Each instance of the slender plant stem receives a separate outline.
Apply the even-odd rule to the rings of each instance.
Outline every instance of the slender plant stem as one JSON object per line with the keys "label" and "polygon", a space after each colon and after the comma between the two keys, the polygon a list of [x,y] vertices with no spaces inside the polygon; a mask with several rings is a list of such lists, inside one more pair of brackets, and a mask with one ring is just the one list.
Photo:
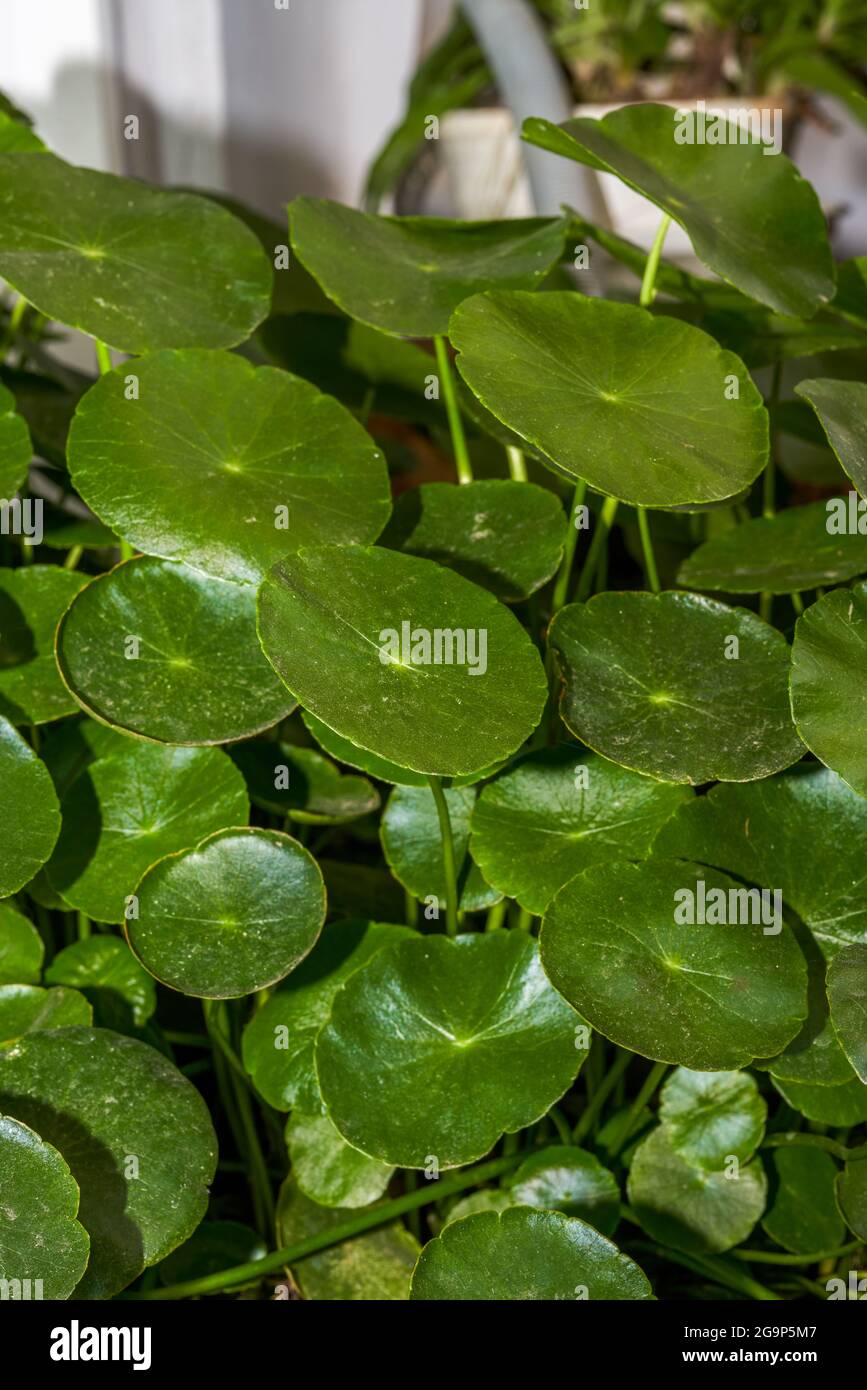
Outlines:
{"label": "slender plant stem", "polygon": [[406,890],[404,892],[404,912],[406,924],[411,927],[416,928],[418,920],[418,902],[414,896]]}
{"label": "slender plant stem", "polygon": [[102,375],[112,370],[112,363],[109,349],[105,343],[98,339],[94,338],[94,342],[99,372]]}
{"label": "slender plant stem", "polygon": [[730,1256],[739,1260],[785,1266],[793,1266],[810,1265],[828,1259],[838,1259],[860,1248],[862,1242],[856,1240],[844,1246],[818,1251],[805,1255],[790,1254],[742,1249],[736,1249],[729,1252]]}
{"label": "slender plant stem", "polygon": [[428,1183],[391,1201],[363,1209],[356,1214],[322,1231],[259,1259],[207,1276],[165,1288],[122,1294],[123,1299],[172,1300],[219,1292],[275,1273],[307,1256],[340,1244],[364,1232],[389,1223],[411,1211],[439,1201],[498,1177],[519,1164],[525,1155],[520,1151],[448,1175],[432,1183]]}
{"label": "slender plant stem", "polygon": [[621,1050],[597,1088],[574,1128],[572,1137],[575,1144],[580,1144],[592,1128],[609,1096],[633,1059],[634,1054]]}
{"label": "slender plant stem", "polygon": [[579,578],[575,594],[575,602],[583,602],[588,598],[601,548],[606,542],[618,508],[618,499],[606,497],[589,546]]}
{"label": "slender plant stem", "polygon": [[654,1094],[668,1069],[668,1064],[663,1062],[656,1062],[649,1073],[631,1105],[623,1123],[610,1150],[610,1157],[615,1157],[620,1151],[628,1139],[642,1110]]}
{"label": "slender plant stem", "polygon": [[[762,514],[764,518],[773,518],[775,514],[776,469],[775,440],[772,431],[768,459],[763,475],[762,486]],[[771,623],[773,608],[773,597],[771,593],[764,591],[760,594],[759,607],[759,615],[766,622]],[[782,370],[782,361],[774,365],[770,395],[770,404],[776,404],[779,398]]]}
{"label": "slender plant stem", "polygon": [[662,252],[664,242],[671,220],[669,214],[664,214],[658,227],[654,241],[647,259],[640,289],[639,301],[640,307],[650,307],[655,297],[655,283]]}
{"label": "slender plant stem", "polygon": [[514,446],[506,446],[506,451],[509,468],[510,476],[513,480],[520,481],[527,481],[527,471],[525,457],[522,450]]}
{"label": "slender plant stem", "polygon": [[[779,1301],[779,1295],[737,1270],[731,1270],[720,1260],[707,1256],[689,1256],[639,1240],[634,1246],[637,1252],[645,1251],[661,1259],[680,1265],[694,1273],[700,1274],[714,1282],[758,1301]],[[621,1215],[639,1225],[637,1219],[625,1209],[621,1207]]]}
{"label": "slender plant stem", "polygon": [[457,902],[457,873],[451,824],[447,801],[440,779],[431,775],[428,780],[434,795],[440,826],[447,899],[446,904],[446,916],[447,934],[452,937],[457,935],[458,929]]}
{"label": "slender plant stem", "polygon": [[654,594],[658,594],[661,588],[653,548],[646,508],[640,505],[637,508],[637,513],[646,581],[648,586]]}
{"label": "slender plant stem", "polygon": [[517,926],[520,930],[530,931],[533,921],[533,914],[528,910],[524,908],[520,908],[518,917]]}
{"label": "slender plant stem", "polygon": [[445,340],[440,334],[433,338],[437,362],[452,441],[459,484],[465,484],[473,481],[473,474],[462,421],[457,399],[451,365]]}
{"label": "slender plant stem", "polygon": [[583,506],[587,489],[587,481],[579,479],[574,490],[569,513],[568,528],[563,555],[556,579],[552,597],[551,611],[553,617],[566,602],[578,537],[578,529],[575,524],[579,508]]}
{"label": "slender plant stem", "polygon": [[486,932],[502,928],[504,924],[509,901],[508,899],[504,897],[490,908],[487,914],[485,926]]}
{"label": "slender plant stem", "polygon": [[91,935],[92,929],[91,922],[87,915],[80,911],[77,914],[77,927],[78,939],[82,941],[88,939]]}
{"label": "slender plant stem", "polygon": [[804,604],[802,596],[799,592],[792,592],[790,597],[796,616],[801,616],[804,611]]}
{"label": "slender plant stem", "polygon": [[849,1159],[854,1151],[824,1135],[788,1131],[771,1135],[764,1140],[760,1147],[764,1149],[791,1145],[821,1148],[844,1162]]}
{"label": "slender plant stem", "polygon": [[552,1122],[556,1130],[561,1143],[565,1146],[571,1146],[572,1142],[572,1138],[570,1129],[567,1120],[555,1104],[548,1113],[548,1117]]}
{"label": "slender plant stem", "polygon": [[63,562],[63,568],[71,571],[76,569],[79,563],[83,553],[83,547],[79,545],[72,547],[67,554]]}
{"label": "slender plant stem", "polygon": [[6,331],[0,347],[0,362],[4,361],[9,349],[13,346],[15,337],[21,324],[29,302],[23,296],[19,296],[11,309]]}
{"label": "slender plant stem", "polygon": [[206,999],[203,1003],[204,1018],[209,1035],[227,1064],[227,1082],[233,1093],[234,1104],[248,1164],[247,1174],[258,1228],[261,1234],[270,1240],[274,1229],[275,1209],[272,1189],[253,1116],[246,1075],[232,1048],[227,1031],[228,1021],[225,1002]]}

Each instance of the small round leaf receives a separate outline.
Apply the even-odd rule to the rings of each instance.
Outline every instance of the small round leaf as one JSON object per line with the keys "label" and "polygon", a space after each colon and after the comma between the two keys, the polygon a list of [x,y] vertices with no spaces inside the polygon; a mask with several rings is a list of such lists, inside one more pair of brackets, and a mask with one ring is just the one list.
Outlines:
{"label": "small round leaf", "polygon": [[0,985],[11,983],[36,984],[40,979],[44,950],[44,944],[35,926],[25,917],[8,904],[0,902]]}
{"label": "small round leaf", "polygon": [[77,705],[65,688],[58,672],[54,654],[55,631],[65,610],[87,581],[87,577],[56,566],[38,565],[12,570],[0,569],[0,713],[15,724],[42,724],[75,712]]}
{"label": "small round leaf", "polygon": [[843,1051],[862,1082],[867,1084],[867,944],[851,946],[838,953],[828,966],[827,989],[832,1024]]}
{"label": "small round leaf", "polygon": [[71,986],[83,993],[93,1005],[97,1023],[123,1033],[143,1027],[156,1009],[156,990],[153,978],[139,964],[126,942],[117,937],[99,934],[75,942],[58,952],[45,971],[46,984]]}
{"label": "small round leaf", "polygon": [[90,1238],[76,1218],[79,1205],[79,1190],[66,1162],[53,1146],[43,1141],[32,1129],[7,1116],[0,1116],[0,1278],[4,1287],[4,1297],[61,1300],[69,1298],[87,1268]]}
{"label": "small round leaf", "polygon": [[62,987],[46,989],[30,985],[10,984],[0,986],[0,1047],[10,1046],[27,1034],[38,1030],[80,1026],[88,1027],[92,1022],[92,1009],[86,998],[75,990]]}
{"label": "small round leaf", "polygon": [[611,1236],[619,1222],[620,1193],[614,1176],[594,1155],[578,1147],[554,1146],[539,1150],[524,1160],[509,1184],[511,1198],[514,1204],[558,1211],[568,1216],[579,1217],[604,1235]]}
{"label": "small round leaf", "polygon": [[227,751],[244,775],[252,802],[259,807],[303,824],[345,824],[376,811],[381,803],[378,792],[366,778],[342,773],[331,761],[314,750],[266,740],[251,740],[234,745]]}
{"label": "small round leaf", "polygon": [[846,1128],[867,1122],[867,1086],[857,1077],[836,1085],[810,1084],[780,1079],[772,1075],[773,1085],[789,1105],[810,1120],[823,1125]]}
{"label": "small round leaf", "polygon": [[301,1191],[318,1204],[330,1207],[356,1208],[368,1205],[383,1195],[394,1172],[393,1168],[360,1152],[345,1141],[326,1115],[306,1115],[296,1110],[287,1124],[286,1137],[293,1175]]}
{"label": "small round leaf", "polygon": [[824,763],[836,771],[861,796],[867,795],[867,751],[861,732],[867,717],[867,586],[863,583],[850,590],[838,589],[825,595],[803,613],[796,625],[791,662],[791,706],[795,725],[806,746]]}
{"label": "small round leaf", "polygon": [[753,1077],[741,1071],[703,1072],[680,1067],[667,1078],[660,1097],[660,1117],[670,1144],[685,1162],[692,1166],[715,1171],[721,1170],[732,1155],[744,1164],[752,1157],[764,1134],[767,1106]]}
{"label": "small round leaf", "polygon": [[768,1154],[770,1186],[770,1199],[762,1224],[766,1232],[778,1245],[795,1254],[836,1248],[842,1241],[845,1233],[835,1199],[835,1185],[838,1169],[830,1155],[820,1149],[801,1145],[789,1145],[771,1149]]}
{"label": "small round leaf", "polygon": [[31,879],[48,859],[57,841],[61,826],[58,802],[50,776],[45,766],[7,720],[0,716],[0,843],[3,849],[0,859],[0,899],[16,892]]}
{"label": "small round leaf", "polygon": [[867,571],[867,534],[852,534],[829,529],[834,519],[825,503],[820,501],[800,507],[792,507],[773,517],[756,517],[701,544],[680,567],[677,582],[689,588],[734,593],[757,593],[790,594],[798,591],[845,582]]}

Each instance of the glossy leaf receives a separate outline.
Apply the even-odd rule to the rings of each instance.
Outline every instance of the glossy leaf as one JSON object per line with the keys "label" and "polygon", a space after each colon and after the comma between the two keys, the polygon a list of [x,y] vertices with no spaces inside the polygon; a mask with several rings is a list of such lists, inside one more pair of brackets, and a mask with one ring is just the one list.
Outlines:
{"label": "glossy leaf", "polygon": [[836,1191],[840,1209],[848,1226],[861,1240],[867,1240],[867,1163],[862,1158],[847,1163],[842,1173],[838,1174]]}
{"label": "glossy leaf", "polygon": [[38,1030],[90,1025],[92,1021],[92,1010],[86,999],[75,990],[62,987],[48,989],[22,984],[0,985],[0,1046],[9,1047],[25,1035]]}
{"label": "glossy leaf", "polygon": [[838,1169],[832,1158],[821,1149],[798,1145],[772,1148],[767,1155],[770,1184],[770,1199],[762,1224],[768,1235],[785,1249],[796,1254],[834,1248],[842,1243],[845,1233],[835,1199],[835,1185]]}
{"label": "glossy leaf", "polygon": [[511,1197],[514,1204],[559,1211],[567,1216],[579,1217],[604,1235],[610,1236],[618,1226],[620,1198],[617,1182],[610,1171],[592,1154],[578,1147],[554,1146],[539,1150],[524,1160],[509,1183]]}
{"label": "glossy leaf", "polygon": [[611,592],[598,595],[587,604],[570,604],[557,615],[549,634],[564,680],[560,714],[572,734],[611,760],[657,779],[697,784],[713,780],[750,781],[768,776],[795,762],[803,751],[791,720],[786,694],[790,650],[781,634],[752,614],[694,594],[667,592],[661,594]]}
{"label": "glossy leaf", "polygon": [[178,745],[213,744],[246,737],[271,726],[289,714],[295,705],[262,654],[256,635],[253,588],[215,579],[185,565],[139,556],[94,579],[77,597],[63,619],[57,637],[59,669],[76,701],[92,716],[140,737]]}
{"label": "glossy leaf", "polygon": [[831,533],[828,528],[835,523],[825,502],[819,501],[800,507],[792,507],[771,518],[755,518],[708,540],[697,548],[678,570],[678,583],[693,589],[741,593],[761,593],[786,594],[845,582],[867,571],[867,534]]}
{"label": "glossy leaf", "polygon": [[[809,317],[834,294],[834,270],[824,217],[816,194],[784,153],[770,153],[759,141],[747,141],[735,123],[722,120],[723,143],[680,143],[677,134],[681,113],[665,105],[639,104],[622,107],[599,120],[576,118],[559,127],[537,117],[525,121],[523,135],[530,143],[617,176],[630,187],[652,201],[686,230],[697,256],[718,275],[747,294],[783,314]],[[715,117],[708,112],[708,123],[712,128]]]}
{"label": "glossy leaf", "polygon": [[423,1168],[435,1154],[441,1169],[463,1164],[485,1155],[504,1131],[514,1132],[539,1119],[571,1084],[586,1054],[576,1029],[582,1022],[549,985],[542,971],[535,942],[524,933],[501,932],[448,938],[437,936],[406,941],[378,954],[347,981],[333,999],[330,1019],[316,1039],[316,1067],[326,1109],[341,1134],[362,1151],[398,1166]]}
{"label": "glossy leaf", "polygon": [[767,1197],[767,1179],[759,1159],[739,1168],[736,1179],[721,1171],[710,1171],[692,1166],[673,1148],[667,1131],[660,1125],[639,1147],[632,1162],[628,1183],[629,1202],[645,1231],[654,1239],[677,1250],[699,1253],[723,1252],[745,1241],[764,1211]]}
{"label": "glossy leaf", "polygon": [[35,926],[24,916],[7,903],[0,902],[0,985],[11,983],[36,984],[40,979],[44,950],[44,944]]}
{"label": "glossy leaf", "polygon": [[170,748],[132,741],[128,750],[98,761],[80,775],[63,798],[63,829],[48,868],[49,881],[67,903],[99,921],[122,922],[126,904],[146,870],[159,859],[189,847],[226,826],[246,823],[248,807],[242,776],[219,750]]}
{"label": "glossy leaf", "polygon": [[[321,540],[364,543],[376,538],[390,512],[384,457],[364,430],[342,405],[298,378],[270,367],[256,368],[236,354],[195,351],[155,353],[135,363],[138,399],[128,399],[127,366],[106,373],[82,398],[71,426],[68,449],[70,473],[80,494],[100,519],[131,544],[148,554],[185,562],[218,578],[255,584],[286,551]],[[124,470],[118,473],[117,456],[124,458]]]}
{"label": "glossy leaf", "polygon": [[795,389],[797,394],[807,400],[813,408],[841,465],[862,496],[867,496],[867,387],[867,383],[845,380],[811,379],[799,382]]}
{"label": "glossy leaf", "polygon": [[202,1218],[216,1162],[216,1141],[206,1107],[196,1089],[162,1055],[138,1041],[99,1029],[69,1028],[33,1033],[12,1048],[0,1049],[0,1110],[28,1125],[39,1121],[42,1138],[55,1146],[67,1160],[81,1193],[79,1219],[91,1238],[91,1261],[76,1294],[82,1298],[109,1298],[186,1239]]}
{"label": "glossy leaf", "polygon": [[69,165],[51,154],[0,154],[0,183],[5,191],[0,207],[0,275],[45,314],[128,352],[137,353],[164,347],[230,347],[246,339],[269,310],[271,270],[252,232],[210,200],[191,194],[148,188],[139,181]]}
{"label": "glossy leaf", "polygon": [[567,222],[554,219],[513,219],[508,221],[464,223],[438,218],[388,218],[362,213],[329,200],[300,197],[290,205],[290,231],[295,253],[329,296],[347,315],[386,332],[416,338],[447,334],[451,312],[469,294],[496,287],[533,289],[562,254]]}
{"label": "glossy leaf", "polygon": [[850,946],[836,955],[828,967],[827,987],[832,1025],[843,1051],[862,1082],[867,1084],[867,944]]}
{"label": "glossy leaf", "polygon": [[86,577],[57,567],[39,565],[14,570],[0,569],[0,713],[15,724],[42,724],[74,712],[77,707],[60,678],[54,656],[54,635],[62,614],[87,581]]}
{"label": "glossy leaf", "polygon": [[5,385],[0,382],[0,497],[10,501],[24,484],[32,454],[30,435],[25,421],[16,411],[15,398]]}
{"label": "glossy leaf", "polygon": [[747,1162],[756,1150],[764,1134],[767,1106],[753,1077],[745,1072],[703,1072],[680,1067],[667,1078],[660,1096],[660,1116],[669,1144],[688,1165],[713,1171],[721,1171],[732,1154],[741,1163]]}
{"label": "glossy leaf", "polygon": [[[592,867],[561,889],[546,911],[541,934],[542,964],[555,987],[606,1038],[647,1057],[703,1071],[733,1070],[781,1050],[796,1033],[807,1011],[806,964],[789,928],[768,936],[765,926],[731,920],[744,912],[737,898],[731,911],[729,894],[740,886],[726,875],[686,862],[653,858],[640,864],[612,863]],[[705,918],[712,915],[707,894],[716,889],[724,894],[723,923],[701,922],[701,893],[705,894]]]}
{"label": "glossy leaf", "polygon": [[475,296],[456,311],[450,330],[462,378],[490,412],[544,454],[560,473],[589,482],[597,490],[631,503],[662,507],[728,498],[752,482],[764,466],[768,448],[768,415],[743,363],[701,331],[671,318],[656,318],[641,308],[566,292],[544,294],[500,293]]}
{"label": "glossy leaf", "polygon": [[[418,1242],[401,1224],[396,1222],[373,1230],[298,1261],[292,1267],[293,1277],[305,1298],[315,1301],[404,1301],[409,1298],[410,1280],[419,1252]],[[277,1233],[280,1244],[285,1246],[318,1234],[352,1215],[352,1210],[319,1206],[305,1196],[290,1177],[282,1186],[278,1202]]]}
{"label": "glossy leaf", "polygon": [[651,1297],[651,1287],[640,1267],[586,1222],[554,1211],[536,1211],[526,1207],[512,1207],[501,1213],[484,1211],[447,1225],[439,1237],[425,1245],[412,1280],[412,1300],[468,1301],[641,1300]]}
{"label": "glossy leaf", "polygon": [[656,783],[596,756],[568,746],[536,752],[505,771],[484,788],[472,815],[471,852],[487,880],[532,913],[541,914],[560,887],[589,866],[616,858],[645,858],[659,829],[691,793],[681,785]]}
{"label": "glossy leaf", "polygon": [[[385,858],[393,874],[409,893],[422,902],[435,897],[441,911],[446,911],[447,892],[442,853],[442,840],[436,805],[430,788],[397,787],[392,792],[380,823],[380,834]],[[472,788],[453,788],[444,792],[449,811],[458,880],[459,911],[480,911],[500,900],[503,895],[486,882],[478,868],[469,857],[470,821],[476,794]]]}
{"label": "glossy leaf", "polygon": [[45,766],[7,720],[0,716],[0,843],[4,847],[0,859],[0,898],[9,896],[29,881],[51,855],[60,831],[60,811],[51,778]]}
{"label": "glossy leaf", "polygon": [[97,1023],[121,1031],[128,1031],[130,1027],[143,1027],[156,1010],[156,991],[153,979],[141,966],[125,942],[117,937],[99,934],[72,943],[57,954],[45,971],[46,984],[71,986],[82,992],[94,1007]]}
{"label": "glossy leaf", "polygon": [[275,831],[254,828],[221,830],[194,848],[170,855],[149,868],[136,889],[139,914],[126,922],[127,939],[138,958],[156,979],[188,995],[207,998],[232,998],[268,988],[290,973],[312,949],[325,918],[325,892],[320,871],[311,855],[291,837]]}
{"label": "glossy leaf", "polygon": [[808,608],[798,620],[793,644],[790,685],[792,714],[800,737],[815,756],[835,771],[861,796],[867,795],[867,753],[861,733],[867,709],[867,583],[854,588],[833,590]]}
{"label": "glossy leaf", "polygon": [[401,767],[387,759],[359,746],[331,729],[308,710],[302,710],[303,723],[323,749],[338,760],[359,769],[380,780],[397,785],[424,787],[429,785],[426,776]]}
{"label": "glossy leaf", "polygon": [[775,1087],[789,1105],[808,1119],[822,1125],[844,1128],[867,1122],[867,1086],[856,1077],[840,1085],[807,1084],[788,1080],[783,1081],[774,1076],[773,1083]]}
{"label": "glossy leaf", "polygon": [[[68,1299],[87,1268],[90,1237],[76,1218],[79,1204],[79,1189],[63,1156],[32,1129],[7,1116],[0,1116],[0,1279],[5,1290],[19,1280],[20,1298]],[[4,1297],[16,1297],[15,1292],[4,1293]]]}
{"label": "glossy leaf", "polygon": [[307,549],[275,566],[259,592],[259,632],[264,651],[299,702],[341,735],[390,760],[418,772],[447,776],[478,771],[515,751],[536,727],[545,702],[544,672],[538,653],[514,616],[490,594],[433,562],[382,549],[326,546]]}
{"label": "glossy leaf", "polygon": [[376,811],[381,803],[378,792],[366,778],[342,773],[331,761],[312,749],[264,740],[252,740],[235,745],[227,751],[244,775],[251,799],[255,805],[303,824],[344,824]]}
{"label": "glossy leaf", "polygon": [[300,1190],[313,1201],[328,1207],[356,1208],[368,1205],[383,1195],[394,1172],[393,1168],[360,1152],[345,1141],[325,1114],[308,1115],[295,1111],[287,1124],[286,1136],[292,1172]]}

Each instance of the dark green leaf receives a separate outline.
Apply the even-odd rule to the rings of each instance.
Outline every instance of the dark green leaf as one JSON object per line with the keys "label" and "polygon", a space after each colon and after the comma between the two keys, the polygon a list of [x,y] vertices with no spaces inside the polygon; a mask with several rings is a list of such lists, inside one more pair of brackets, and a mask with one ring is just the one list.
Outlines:
{"label": "dark green leaf", "polygon": [[30,435],[26,423],[20,414],[16,413],[16,401],[11,392],[0,382],[0,495],[5,500],[11,500],[24,484],[32,454]]}
{"label": "dark green leaf", "polygon": [[847,1163],[843,1171],[837,1177],[837,1196],[840,1209],[848,1226],[861,1240],[867,1240],[867,1162],[862,1158]]}
{"label": "dark green leaf", "polygon": [[25,984],[7,984],[0,987],[0,1047],[8,1047],[18,1042],[24,1035],[38,1030],[90,1025],[92,1021],[92,1010],[86,999],[75,990],[62,987],[47,989]]}
{"label": "dark green leaf", "polygon": [[867,1084],[867,944],[849,946],[838,953],[830,963],[827,978],[827,990],[832,1024],[843,1051],[862,1082]]}
{"label": "dark green leaf", "polygon": [[787,1080],[783,1081],[773,1076],[773,1084],[789,1105],[810,1120],[819,1124],[845,1128],[867,1122],[867,1086],[856,1077],[840,1085],[806,1084]]}
{"label": "dark green leaf", "polygon": [[7,720],[0,716],[0,846],[0,899],[17,891],[33,877],[50,856],[60,833],[60,811],[51,778],[45,766]]}
{"label": "dark green leaf", "polygon": [[[366,1233],[296,1262],[292,1268],[293,1276],[305,1298],[316,1301],[404,1301],[409,1298],[410,1280],[419,1252],[418,1243],[400,1223],[394,1223]],[[352,1216],[352,1210],[319,1206],[305,1196],[290,1177],[282,1186],[278,1203],[278,1241],[284,1246],[316,1235]]]}
{"label": "dark green leaf", "polygon": [[846,502],[835,499],[829,505],[822,501],[789,509],[771,518],[757,517],[701,544],[679,569],[677,582],[689,588],[737,593],[760,593],[785,594],[844,582],[867,571],[867,521],[864,534],[838,533],[832,507],[846,507]]}
{"label": "dark green leaf", "polygon": [[766,1232],[777,1244],[794,1253],[809,1253],[838,1246],[844,1238],[844,1229],[835,1200],[835,1185],[838,1169],[832,1158],[821,1149],[799,1145],[775,1147],[769,1151],[770,1201],[762,1223]]}
{"label": "dark green leaf", "polygon": [[[396,787],[391,794],[380,824],[380,834],[385,857],[393,874],[409,893],[421,901],[436,898],[438,910],[445,910],[447,899],[440,826],[431,788]],[[470,821],[476,795],[472,788],[454,788],[446,791],[456,862],[460,911],[480,911],[499,901],[503,895],[486,882],[477,866],[469,858]]]}
{"label": "dark green leaf", "polygon": [[86,1231],[76,1219],[79,1203],[79,1189],[62,1155],[30,1128],[11,1118],[0,1115],[0,1278],[3,1282],[4,1298],[68,1299],[86,1269],[90,1242]]}
{"label": "dark green leaf", "polygon": [[14,724],[42,724],[76,711],[76,704],[65,688],[58,672],[54,654],[55,631],[62,614],[87,581],[87,577],[58,567],[39,565],[14,570],[0,569],[0,712]]}
{"label": "dark green leaf", "polygon": [[861,732],[867,719],[867,582],[848,590],[839,588],[823,596],[798,618],[792,649],[790,687],[792,713],[798,733],[812,753],[841,776],[861,797],[867,795],[867,749]]}
{"label": "dark green leaf", "polygon": [[257,806],[301,823],[320,824],[341,824],[353,821],[378,809],[380,804],[379,794],[366,778],[344,774],[328,759],[311,749],[266,740],[252,740],[234,746],[227,751],[243,773],[251,799]]}
{"label": "dark green leaf", "polygon": [[12,983],[35,984],[39,982],[44,952],[44,945],[38,932],[29,920],[18,912],[10,904],[0,902],[0,985]]}
{"label": "dark green leaf", "polygon": [[815,410],[829,441],[843,468],[862,496],[867,496],[867,388],[867,383],[846,380],[810,379],[799,383],[795,389]]}
{"label": "dark green leaf", "polygon": [[620,1194],[616,1180],[594,1155],[578,1147],[554,1146],[537,1151],[524,1160],[509,1183],[511,1197],[514,1204],[559,1211],[567,1216],[578,1217],[606,1236],[612,1235],[619,1222]]}

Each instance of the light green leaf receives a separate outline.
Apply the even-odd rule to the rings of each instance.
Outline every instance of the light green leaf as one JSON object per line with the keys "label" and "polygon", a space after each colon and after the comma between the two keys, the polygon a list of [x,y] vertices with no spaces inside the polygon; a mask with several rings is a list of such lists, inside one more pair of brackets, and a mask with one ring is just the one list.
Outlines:
{"label": "light green leaf", "polygon": [[[293,1277],[305,1298],[315,1301],[404,1301],[409,1298],[410,1280],[419,1252],[418,1242],[400,1223],[392,1223],[295,1262],[292,1267]],[[277,1238],[282,1247],[316,1235],[352,1216],[352,1210],[320,1206],[305,1196],[290,1177],[284,1182],[279,1195],[277,1217]]]}
{"label": "light green leaf", "polygon": [[660,1117],[669,1144],[688,1165],[715,1171],[723,1169],[728,1158],[733,1155],[742,1164],[750,1160],[764,1134],[767,1106],[752,1075],[738,1071],[714,1072],[694,1071],[680,1067],[667,1078],[660,1095]]}
{"label": "light green leaf", "polygon": [[[435,897],[443,912],[448,901],[443,861],[441,832],[435,802],[430,788],[396,787],[390,797],[380,823],[380,835],[386,860],[393,874],[409,893],[420,901]],[[454,788],[445,791],[454,845],[460,911],[480,911],[499,901],[503,895],[485,881],[478,867],[469,857],[470,822],[476,795],[472,788]]]}
{"label": "light green leaf", "polygon": [[42,724],[74,712],[78,707],[65,688],[58,672],[54,654],[54,638],[58,623],[68,605],[87,582],[87,577],[56,566],[35,565],[14,570],[0,569],[0,712],[14,724]]}
{"label": "light green leaf", "polygon": [[860,795],[867,796],[867,749],[861,734],[867,713],[867,584],[862,583],[851,589],[835,589],[810,606],[797,621],[792,649],[790,686],[792,714],[798,733],[813,754],[836,772]]}
{"label": "light green leaf", "polygon": [[7,903],[0,902],[0,985],[11,983],[36,984],[40,979],[44,950],[44,944],[35,926],[26,918]]}
{"label": "light green leaf", "polygon": [[813,408],[842,467],[861,495],[867,498],[867,383],[847,380],[811,379],[799,382],[795,389],[797,394],[807,400]]}
{"label": "light green leaf", "polygon": [[376,811],[381,803],[378,792],[366,778],[344,774],[328,759],[311,749],[265,740],[253,740],[232,746],[227,751],[244,775],[252,802],[259,807],[301,823],[318,824],[344,824]]}
{"label": "light green leaf", "polygon": [[4,848],[0,857],[0,899],[16,892],[32,878],[51,855],[61,828],[59,807],[50,776],[45,766],[7,720],[0,716],[0,844]]}
{"label": "light green leaf", "polygon": [[47,989],[25,984],[7,984],[0,987],[0,1047],[12,1046],[25,1035],[38,1030],[80,1026],[88,1027],[92,1022],[92,1010],[86,999],[75,990],[62,987]]}
{"label": "light green leaf", "polygon": [[132,1027],[143,1027],[156,1010],[156,989],[153,979],[139,964],[126,942],[117,937],[99,934],[75,942],[59,951],[45,971],[46,984],[71,986],[81,991],[94,1007],[97,1023],[126,1033]]}
{"label": "light green leaf", "polygon": [[61,1300],[69,1298],[87,1268],[90,1242],[87,1232],[76,1219],[79,1205],[79,1189],[62,1155],[28,1126],[6,1116],[0,1116],[0,1281],[20,1291],[4,1293],[4,1297]]}
{"label": "light green leaf", "polygon": [[867,1084],[867,944],[849,946],[838,953],[830,963],[827,976],[827,990],[832,1025],[843,1051],[862,1082]]}
{"label": "light green leaf", "polygon": [[843,1241],[845,1232],[835,1200],[835,1185],[838,1169],[830,1155],[820,1149],[801,1145],[772,1148],[768,1154],[770,1185],[770,1200],[762,1224],[770,1238],[790,1252],[808,1254],[819,1250],[836,1248]]}
{"label": "light green leaf", "polygon": [[567,1216],[579,1217],[604,1235],[611,1236],[619,1223],[620,1192],[614,1176],[594,1155],[578,1147],[552,1146],[533,1153],[524,1160],[508,1184],[513,1204],[559,1211]]}
{"label": "light green leaf", "polygon": [[338,1132],[326,1114],[306,1115],[296,1110],[287,1124],[286,1137],[293,1175],[301,1191],[312,1200],[326,1207],[358,1208],[368,1205],[383,1195],[395,1169],[367,1156],[347,1143]]}
{"label": "light green leaf", "polygon": [[[864,535],[828,532],[835,520],[824,500],[797,507],[792,507],[772,518],[756,517],[701,544],[679,568],[678,583],[694,589],[741,593],[766,592],[784,594],[845,582],[867,571],[867,522]],[[834,498],[834,504],[845,508],[845,502]]]}
{"label": "light green leaf", "polygon": [[27,479],[28,466],[33,452],[28,428],[22,416],[17,413],[15,398],[5,385],[0,382],[0,497],[7,501],[12,499]]}
{"label": "light green leaf", "polygon": [[0,153],[34,153],[45,152],[46,147],[27,122],[15,118],[5,111],[0,110]]}

